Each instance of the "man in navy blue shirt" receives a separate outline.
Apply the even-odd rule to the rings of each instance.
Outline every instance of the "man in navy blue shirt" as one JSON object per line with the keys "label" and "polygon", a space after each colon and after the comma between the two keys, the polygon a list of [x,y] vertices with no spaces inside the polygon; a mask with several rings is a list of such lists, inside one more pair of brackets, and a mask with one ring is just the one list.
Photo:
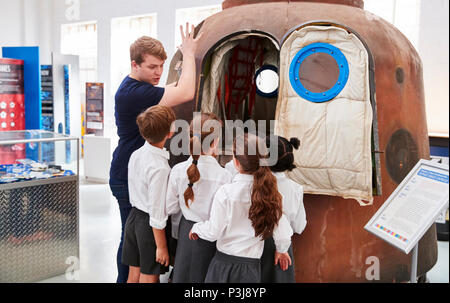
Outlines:
{"label": "man in navy blue shirt", "polygon": [[126,283],[128,276],[128,266],[121,264],[124,226],[131,209],[128,191],[128,162],[132,153],[143,145],[145,141],[140,134],[136,121],[137,116],[147,108],[157,104],[173,107],[179,104],[192,100],[195,93],[195,53],[200,35],[194,39],[194,26],[189,32],[189,25],[186,23],[186,33],[181,26],[182,44],[179,48],[183,55],[182,72],[176,86],[157,87],[161,77],[164,63],[167,58],[163,45],[158,40],[144,36],[136,40],[130,47],[131,71],[129,75],[124,78],[115,95],[115,117],[119,139],[118,145],[114,152],[111,164],[109,184],[112,192],[118,201],[122,224],[122,234],[117,256],[118,275],[117,283]]}

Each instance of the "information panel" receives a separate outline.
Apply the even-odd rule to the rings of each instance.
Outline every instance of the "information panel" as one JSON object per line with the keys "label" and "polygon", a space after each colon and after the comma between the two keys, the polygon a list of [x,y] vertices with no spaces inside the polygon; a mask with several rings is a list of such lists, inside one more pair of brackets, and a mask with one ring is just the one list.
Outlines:
{"label": "information panel", "polygon": [[435,221],[441,211],[448,204],[449,198],[449,170],[447,165],[421,159],[415,166],[367,224],[364,228],[368,231],[379,237],[408,254]]}
{"label": "information panel", "polygon": [[24,87],[24,60],[18,60],[0,58],[0,131],[23,130],[25,129],[25,116]]}
{"label": "information panel", "polygon": [[53,100],[53,82],[52,69],[52,65],[41,65],[41,91],[42,113],[42,129],[47,130],[53,132],[54,130],[54,123]]}
{"label": "information panel", "polygon": [[[12,59],[0,58],[0,131],[4,131],[25,130],[25,109],[24,86],[24,61]],[[21,159],[25,158],[25,144],[16,144],[14,145],[8,145],[0,146],[0,164],[14,164],[16,159]]]}
{"label": "information panel", "polygon": [[86,83],[86,122],[87,134],[94,134],[98,136],[103,136],[103,100],[103,93],[104,87],[103,83]]}

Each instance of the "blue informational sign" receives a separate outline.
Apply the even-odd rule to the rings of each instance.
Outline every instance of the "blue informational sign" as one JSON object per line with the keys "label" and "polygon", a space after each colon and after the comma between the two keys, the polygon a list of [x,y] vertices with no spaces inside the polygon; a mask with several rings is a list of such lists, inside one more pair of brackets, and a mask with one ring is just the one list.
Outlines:
{"label": "blue informational sign", "polygon": [[419,177],[420,176],[434,180],[448,184],[449,182],[449,176],[447,175],[432,171],[425,169],[420,169],[418,173]]}
{"label": "blue informational sign", "polygon": [[[290,82],[294,90],[303,98],[309,101],[318,103],[328,101],[337,96],[346,85],[349,75],[349,68],[347,60],[344,54],[337,48],[327,43],[320,43],[313,43],[301,49],[295,56],[291,62],[289,72]],[[300,79],[300,68],[304,60],[309,56],[318,53],[324,53],[329,55],[334,58],[339,69],[339,74],[338,79],[332,88],[323,92],[313,92],[305,88]]]}

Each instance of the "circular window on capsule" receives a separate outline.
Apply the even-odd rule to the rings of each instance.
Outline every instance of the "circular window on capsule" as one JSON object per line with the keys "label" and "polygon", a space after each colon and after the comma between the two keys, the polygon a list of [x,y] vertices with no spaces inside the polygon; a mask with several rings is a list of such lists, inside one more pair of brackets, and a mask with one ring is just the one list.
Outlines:
{"label": "circular window on capsule", "polygon": [[277,96],[279,83],[278,68],[272,65],[264,65],[259,68],[255,74],[255,80],[256,90],[257,94],[264,97],[271,98]]}
{"label": "circular window on capsule", "polygon": [[349,74],[349,69],[347,60],[342,52],[338,48],[326,43],[313,43],[301,49],[295,56],[290,65],[289,75],[291,85],[298,95],[307,100],[313,102],[323,102],[331,100],[341,92],[347,82]]}

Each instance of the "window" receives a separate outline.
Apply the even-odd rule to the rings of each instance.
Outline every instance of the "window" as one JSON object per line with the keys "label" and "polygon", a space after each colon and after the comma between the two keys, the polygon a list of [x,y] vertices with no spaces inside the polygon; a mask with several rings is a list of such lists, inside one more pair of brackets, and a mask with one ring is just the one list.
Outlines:
{"label": "window", "polygon": [[264,65],[256,71],[255,76],[256,93],[263,97],[271,98],[276,96],[278,91],[278,87],[279,81],[278,70],[276,66],[270,65]]}
{"label": "window", "polygon": [[61,25],[61,53],[63,54],[78,55],[80,62],[80,90],[84,92],[85,82],[93,82],[97,81],[97,26],[96,22],[83,23],[65,24]]}
{"label": "window", "polygon": [[187,22],[196,26],[205,19],[214,14],[222,10],[221,4],[216,5],[208,6],[190,8],[182,9],[176,9],[176,17],[175,40],[175,52],[177,49],[177,47],[181,45],[180,26],[181,24],[184,28]]}
{"label": "window", "polygon": [[124,77],[130,73],[130,58],[129,47],[135,40],[142,36],[149,36],[153,38],[157,38],[157,17],[155,13],[150,15],[115,18],[111,20],[111,94],[115,94]]}

